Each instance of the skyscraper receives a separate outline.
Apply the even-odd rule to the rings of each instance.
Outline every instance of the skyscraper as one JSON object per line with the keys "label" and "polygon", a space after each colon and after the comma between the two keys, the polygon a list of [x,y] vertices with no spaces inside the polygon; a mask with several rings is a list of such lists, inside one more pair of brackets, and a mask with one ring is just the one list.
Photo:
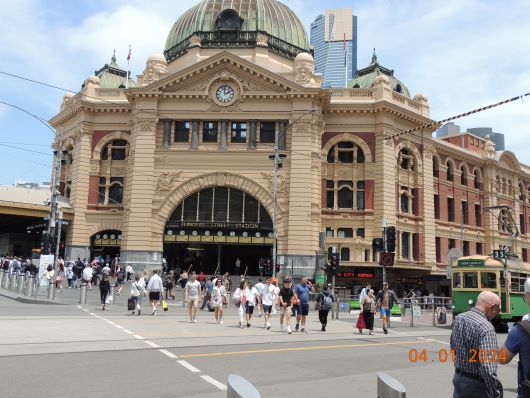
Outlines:
{"label": "skyscraper", "polygon": [[323,87],[346,87],[348,81],[352,79],[355,75],[357,70],[357,16],[353,15],[353,8],[339,8],[337,9],[327,9],[324,14],[319,15],[311,25],[310,42],[314,49],[314,53],[316,72],[324,75]]}

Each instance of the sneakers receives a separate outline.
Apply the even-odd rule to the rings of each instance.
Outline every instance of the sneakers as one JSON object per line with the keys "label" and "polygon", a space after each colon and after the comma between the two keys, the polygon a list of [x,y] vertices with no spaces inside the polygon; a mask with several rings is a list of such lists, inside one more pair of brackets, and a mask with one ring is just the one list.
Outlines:
{"label": "sneakers", "polygon": [[384,328],[383,329],[384,334],[388,334],[388,329]]}
{"label": "sneakers", "polygon": [[269,330],[270,330],[271,326],[269,322],[267,322],[266,325],[266,329]]}
{"label": "sneakers", "polygon": [[251,324],[247,322],[246,326],[247,324],[247,328],[248,328],[252,325]]}
{"label": "sneakers", "polygon": [[295,326],[295,331],[299,331],[299,325],[298,322]]}
{"label": "sneakers", "polygon": [[194,318],[193,323],[197,323],[197,319],[195,319]]}
{"label": "sneakers", "polygon": [[219,324],[222,325],[223,323],[222,319],[221,321],[220,319]]}
{"label": "sneakers", "polygon": [[288,334],[292,334],[292,331],[290,327],[287,327],[287,332]]}
{"label": "sneakers", "polygon": [[321,331],[324,332],[326,331],[326,325],[322,325]]}
{"label": "sneakers", "polygon": [[304,329],[306,328],[302,326],[300,330],[301,333],[307,333],[306,329]]}
{"label": "sneakers", "polygon": [[141,314],[141,310],[138,310],[138,316],[142,315]]}

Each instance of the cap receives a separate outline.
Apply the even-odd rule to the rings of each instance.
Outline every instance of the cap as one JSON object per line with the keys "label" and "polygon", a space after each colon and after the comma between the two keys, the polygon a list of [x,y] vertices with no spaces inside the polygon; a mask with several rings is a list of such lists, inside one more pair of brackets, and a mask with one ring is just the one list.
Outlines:
{"label": "cap", "polygon": [[283,283],[291,283],[291,280],[289,279],[284,279]]}

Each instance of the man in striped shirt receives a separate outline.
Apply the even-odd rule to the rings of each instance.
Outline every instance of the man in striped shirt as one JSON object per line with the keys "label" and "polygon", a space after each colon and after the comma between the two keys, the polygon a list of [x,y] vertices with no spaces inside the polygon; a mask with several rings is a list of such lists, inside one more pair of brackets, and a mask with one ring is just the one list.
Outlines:
{"label": "man in striped shirt", "polygon": [[501,300],[496,294],[490,291],[484,291],[478,296],[475,308],[456,317],[450,340],[450,345],[455,354],[455,374],[453,379],[454,391],[453,398],[495,398],[502,397],[502,385],[497,377],[497,360],[489,361],[493,356],[497,358],[498,344],[494,327],[490,321],[501,311]]}

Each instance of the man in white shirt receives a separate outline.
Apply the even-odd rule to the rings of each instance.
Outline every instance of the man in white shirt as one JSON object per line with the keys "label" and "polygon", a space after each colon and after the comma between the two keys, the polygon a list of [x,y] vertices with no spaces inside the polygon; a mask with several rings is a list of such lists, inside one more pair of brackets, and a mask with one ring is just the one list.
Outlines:
{"label": "man in white shirt", "polygon": [[274,303],[276,290],[275,286],[270,284],[270,279],[268,276],[266,279],[266,283],[263,287],[260,294],[261,301],[263,309],[265,316],[265,326],[269,331],[271,327],[270,322],[270,316]]}
{"label": "man in white shirt", "polygon": [[132,266],[129,263],[126,268],[126,280],[129,281],[131,280],[131,277],[134,271],[133,270]]}
{"label": "man in white shirt", "polygon": [[259,302],[259,294],[257,290],[253,285],[251,281],[248,281],[248,286],[245,291],[246,299],[246,309],[247,327],[251,327],[250,321],[253,314],[254,308],[255,307],[257,302]]}
{"label": "man in white shirt", "polygon": [[278,283],[276,278],[271,279],[271,280],[273,288],[273,302],[271,314],[274,315],[277,313],[277,306],[279,302],[279,296],[280,288],[278,287]]}
{"label": "man in white shirt", "polygon": [[196,315],[198,306],[202,296],[201,285],[199,281],[197,281],[197,276],[194,271],[191,275],[191,280],[186,283],[185,288],[185,302],[188,303],[188,312],[189,310],[190,323],[196,323]]}
{"label": "man in white shirt", "polygon": [[88,284],[88,289],[91,290],[92,286],[93,270],[91,266],[87,263],[82,273],[82,277],[83,281],[84,282]]}
{"label": "man in white shirt", "polygon": [[265,286],[262,282],[262,278],[260,277],[258,278],[258,282],[255,286],[256,289],[258,293],[259,300],[257,304],[258,306],[258,313],[259,317],[261,317],[263,308],[261,300],[262,293],[265,287]]}
{"label": "man in white shirt", "polygon": [[153,274],[149,280],[147,287],[147,289],[149,292],[149,297],[153,310],[151,315],[156,315],[157,307],[159,301],[160,301],[162,289],[163,289],[163,284],[162,280],[158,274],[158,270],[153,270]]}

